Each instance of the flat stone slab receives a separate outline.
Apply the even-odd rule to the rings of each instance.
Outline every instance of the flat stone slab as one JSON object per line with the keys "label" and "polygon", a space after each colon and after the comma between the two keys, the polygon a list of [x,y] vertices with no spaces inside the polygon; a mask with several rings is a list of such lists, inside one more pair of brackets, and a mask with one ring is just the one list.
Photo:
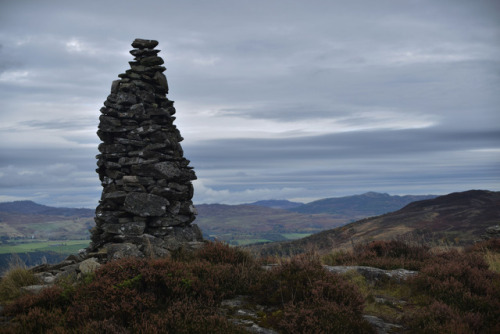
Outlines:
{"label": "flat stone slab", "polygon": [[364,266],[324,266],[326,270],[327,270],[333,273],[344,274],[350,271],[356,271],[367,279],[372,281],[376,281],[382,278],[386,278],[387,277],[396,279],[397,281],[406,280],[407,278],[417,274],[419,272],[404,269],[386,270],[381,269],[372,267]]}

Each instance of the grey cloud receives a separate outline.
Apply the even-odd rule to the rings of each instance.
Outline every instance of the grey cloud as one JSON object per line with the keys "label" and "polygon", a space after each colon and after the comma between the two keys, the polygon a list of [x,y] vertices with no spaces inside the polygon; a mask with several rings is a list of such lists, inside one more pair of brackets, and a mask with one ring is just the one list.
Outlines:
{"label": "grey cloud", "polygon": [[52,120],[48,121],[36,120],[23,121],[18,124],[21,126],[26,126],[31,128],[40,129],[63,130],[67,131],[70,130],[75,130],[85,128],[97,129],[98,120],[94,118],[87,117],[75,118],[71,117],[66,119]]}
{"label": "grey cloud", "polygon": [[315,161],[325,160],[334,162],[338,159],[353,158],[375,158],[386,159],[389,166],[391,159],[418,154],[448,152],[497,147],[500,140],[500,132],[496,131],[488,132],[445,132],[440,128],[428,129],[403,130],[395,131],[360,131],[299,138],[281,139],[248,139],[214,140],[188,146],[184,149],[192,155],[191,160],[206,164],[208,168],[213,163],[216,168],[227,168],[256,165],[277,162],[297,161],[311,159]]}
{"label": "grey cloud", "polygon": [[[128,67],[130,43],[135,37],[159,39],[171,89],[168,97],[178,102],[179,122],[187,105],[213,111],[211,117],[239,122],[268,121],[288,139],[245,138],[210,140],[219,129],[201,128],[192,142],[185,134],[190,126],[187,120],[179,130],[187,137],[182,146],[204,184],[199,195],[236,201],[258,196],[323,197],[375,190],[399,193],[442,193],[487,185],[492,189],[500,189],[497,152],[499,146],[500,56],[500,5],[496,0],[474,1],[457,0],[404,2],[382,1],[268,1],[238,2],[223,0],[167,3],[147,0],[140,2],[70,2],[57,0],[42,4],[36,1],[2,1],[0,13],[0,75],[10,80],[0,81],[0,129],[3,141],[0,145],[1,192],[19,196],[34,196],[44,202],[65,203],[95,203],[99,192],[98,178],[94,171],[98,140],[95,134],[100,108],[109,91],[111,81]],[[412,122],[429,121],[425,128],[401,130],[369,130],[338,133],[342,129],[375,125],[380,128],[391,115],[399,117],[411,127]],[[297,125],[325,121],[321,136],[303,136],[313,130]],[[54,167],[76,165],[76,170],[59,169],[60,178],[55,178]],[[388,112],[387,118],[374,118],[376,112]],[[337,128],[329,130],[326,124],[334,120]],[[74,178],[73,193],[66,185]],[[201,111],[197,122],[205,122]]]}

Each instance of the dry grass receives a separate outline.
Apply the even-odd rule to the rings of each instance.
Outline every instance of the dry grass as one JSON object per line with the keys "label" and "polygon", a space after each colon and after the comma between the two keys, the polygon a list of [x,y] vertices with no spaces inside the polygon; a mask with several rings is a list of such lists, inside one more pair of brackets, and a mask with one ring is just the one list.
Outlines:
{"label": "dry grass", "polygon": [[484,255],[485,260],[489,266],[489,269],[494,272],[499,273],[500,273],[500,253],[487,250]]}
{"label": "dry grass", "polygon": [[25,265],[22,261],[18,256],[14,256],[12,261],[9,265],[9,269],[5,271],[2,278],[0,282],[0,302],[5,303],[13,300],[19,297],[22,293],[20,288],[24,286],[33,285],[39,283],[38,279],[34,275],[32,272],[27,269]]}

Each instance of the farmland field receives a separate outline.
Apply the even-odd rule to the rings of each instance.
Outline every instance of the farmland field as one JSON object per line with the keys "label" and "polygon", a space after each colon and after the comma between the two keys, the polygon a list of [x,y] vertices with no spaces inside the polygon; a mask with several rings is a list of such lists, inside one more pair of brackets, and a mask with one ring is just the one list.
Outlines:
{"label": "farmland field", "polygon": [[90,240],[53,240],[49,241],[46,240],[42,241],[31,241],[11,243],[4,244],[0,245],[0,254],[8,254],[23,253],[43,251],[51,251],[51,252],[67,254],[73,253],[77,253],[79,249],[86,248],[89,244]]}

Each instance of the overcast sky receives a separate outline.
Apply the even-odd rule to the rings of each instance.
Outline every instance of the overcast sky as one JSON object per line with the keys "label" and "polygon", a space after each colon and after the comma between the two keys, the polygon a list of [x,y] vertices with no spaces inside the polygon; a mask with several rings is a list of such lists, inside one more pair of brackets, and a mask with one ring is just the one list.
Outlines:
{"label": "overcast sky", "polygon": [[111,82],[129,67],[131,43],[135,38],[158,39],[170,88],[168,98],[177,102],[177,126],[185,139],[181,144],[197,175],[194,203],[243,203],[266,199],[312,200],[374,191],[395,194],[441,194],[472,189],[500,190],[500,0],[406,1],[402,0],[326,1],[227,0],[195,1],[50,1],[0,0],[0,201],[29,199],[50,206],[96,207],[102,189],[95,170],[98,139],[96,132],[101,108],[110,91]]}

